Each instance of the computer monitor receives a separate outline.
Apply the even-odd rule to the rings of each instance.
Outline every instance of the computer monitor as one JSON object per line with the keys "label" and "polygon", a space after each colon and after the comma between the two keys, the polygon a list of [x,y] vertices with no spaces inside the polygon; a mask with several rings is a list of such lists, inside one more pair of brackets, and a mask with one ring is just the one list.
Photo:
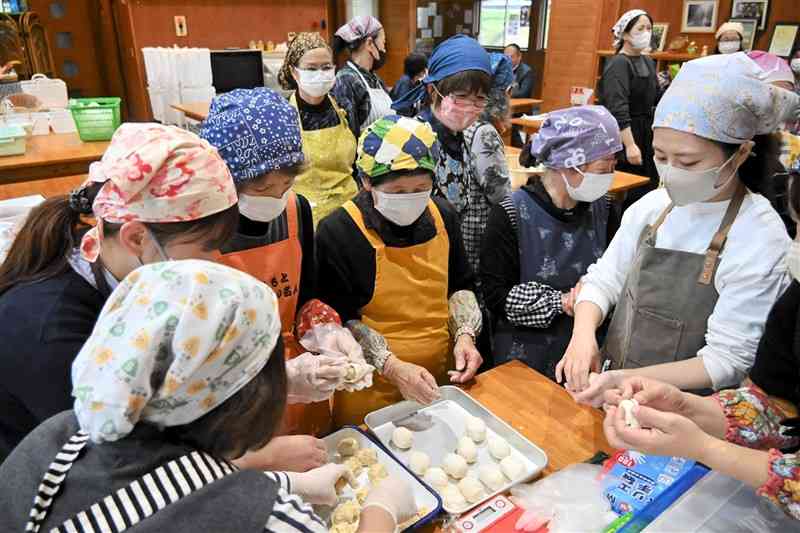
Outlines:
{"label": "computer monitor", "polygon": [[249,89],[264,86],[264,80],[262,54],[260,50],[224,50],[211,52],[211,64],[213,84],[218,95],[238,88]]}

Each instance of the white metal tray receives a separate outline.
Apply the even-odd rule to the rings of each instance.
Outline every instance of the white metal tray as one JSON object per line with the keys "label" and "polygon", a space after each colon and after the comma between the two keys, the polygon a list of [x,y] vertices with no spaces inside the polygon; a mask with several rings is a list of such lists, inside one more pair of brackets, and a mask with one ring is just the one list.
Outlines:
{"label": "white metal tray", "polygon": [[[394,476],[404,479],[411,484],[418,509],[427,511],[424,515],[405,529],[409,531],[415,529],[433,520],[441,510],[441,501],[437,493],[417,479],[407,468],[363,431],[355,427],[347,426],[323,438],[327,448],[329,461],[342,464],[343,460],[337,451],[337,443],[345,438],[352,437],[358,442],[360,448],[372,448],[377,451],[378,461],[385,466],[389,476]],[[315,508],[318,515],[330,526],[330,518],[333,508],[319,506]],[[337,505],[351,499],[355,498],[354,490],[347,485],[342,491]],[[359,487],[370,483],[366,467],[358,478]]]}
{"label": "white metal tray", "polygon": [[432,466],[441,466],[445,455],[456,450],[458,439],[465,434],[467,417],[470,415],[482,419],[487,425],[487,439],[478,446],[478,461],[470,467],[470,472],[477,478],[478,468],[488,464],[497,464],[488,451],[487,442],[490,437],[497,436],[506,440],[512,448],[512,454],[521,460],[525,467],[523,476],[519,479],[511,481],[496,491],[487,490],[486,496],[480,503],[468,504],[462,508],[443,507],[447,512],[453,514],[460,514],[499,494],[504,493],[516,484],[530,480],[539,474],[548,464],[547,454],[456,386],[443,386],[439,388],[441,399],[425,408],[415,402],[405,401],[392,405],[371,413],[365,417],[365,423],[383,445],[405,465],[408,465],[410,450],[406,451],[400,450],[391,444],[391,437],[395,427],[391,422],[420,409],[425,413],[433,417],[434,423],[430,429],[414,433],[414,444],[413,449],[427,453],[430,457]]}

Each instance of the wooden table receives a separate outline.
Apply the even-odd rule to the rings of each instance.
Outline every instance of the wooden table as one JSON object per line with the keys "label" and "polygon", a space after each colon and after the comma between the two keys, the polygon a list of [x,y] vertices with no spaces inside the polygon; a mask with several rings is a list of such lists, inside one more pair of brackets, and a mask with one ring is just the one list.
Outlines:
{"label": "wooden table", "polygon": [[519,113],[523,113],[531,111],[534,106],[542,105],[543,100],[530,98],[510,98],[510,104],[511,110],[513,114]]}
{"label": "wooden table", "polygon": [[80,174],[88,171],[89,164],[100,159],[109,145],[108,141],[88,142],[81,142],[76,132],[67,134],[52,134],[44,136],[32,136],[27,139],[27,149],[24,155],[5,157],[0,157],[0,184],[12,183]]}
{"label": "wooden table", "polygon": [[40,194],[46,198],[58,195],[67,194],[82,184],[87,179],[87,173],[69,176],[7,184],[0,184],[0,200],[5,200],[20,197]]}
{"label": "wooden table", "polygon": [[534,120],[523,118],[513,118],[511,121],[512,124],[520,127],[526,135],[530,135],[538,132],[543,122],[542,120]]}
{"label": "wooden table", "polygon": [[191,102],[179,104],[171,104],[171,107],[176,110],[183,113],[187,117],[201,122],[205,120],[209,113],[211,102],[207,101],[203,102]]}

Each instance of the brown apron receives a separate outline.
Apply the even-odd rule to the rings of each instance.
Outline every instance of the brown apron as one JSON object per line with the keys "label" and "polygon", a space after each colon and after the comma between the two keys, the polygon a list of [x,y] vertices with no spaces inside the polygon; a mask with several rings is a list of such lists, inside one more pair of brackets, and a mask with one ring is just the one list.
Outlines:
{"label": "brown apron", "polygon": [[604,359],[611,359],[612,368],[636,368],[694,358],[706,342],[707,323],[719,296],[713,283],[720,256],[731,227],[739,212],[747,189],[740,185],[729,205],[720,225],[704,255],[655,247],[657,231],[674,207],[671,203],[652,226],[646,226],[640,235],[637,253],[613,315],[603,350]]}

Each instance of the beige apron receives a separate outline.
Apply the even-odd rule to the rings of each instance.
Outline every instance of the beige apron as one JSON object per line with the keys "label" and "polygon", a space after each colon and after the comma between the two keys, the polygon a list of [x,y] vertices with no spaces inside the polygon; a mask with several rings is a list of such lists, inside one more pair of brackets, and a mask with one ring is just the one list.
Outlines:
{"label": "beige apron", "polygon": [[655,247],[657,231],[674,207],[671,203],[652,226],[646,226],[640,236],[637,253],[614,312],[603,350],[604,359],[611,359],[612,368],[634,368],[690,359],[706,344],[707,322],[719,297],[713,282],[720,256],[732,225],[738,214],[746,192],[745,187],[740,185],[729,205],[720,225],[705,254],[699,254]]}

